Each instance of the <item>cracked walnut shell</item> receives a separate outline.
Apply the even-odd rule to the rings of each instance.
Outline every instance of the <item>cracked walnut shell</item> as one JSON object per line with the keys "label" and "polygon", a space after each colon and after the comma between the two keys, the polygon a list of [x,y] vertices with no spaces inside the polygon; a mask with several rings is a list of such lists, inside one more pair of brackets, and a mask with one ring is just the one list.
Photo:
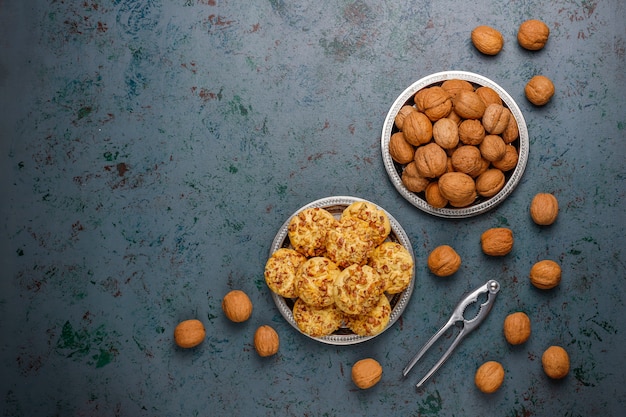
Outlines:
{"label": "cracked walnut shell", "polygon": [[530,215],[534,222],[539,225],[552,225],[557,218],[559,209],[557,200],[554,195],[547,193],[537,193],[531,202],[530,209]]}

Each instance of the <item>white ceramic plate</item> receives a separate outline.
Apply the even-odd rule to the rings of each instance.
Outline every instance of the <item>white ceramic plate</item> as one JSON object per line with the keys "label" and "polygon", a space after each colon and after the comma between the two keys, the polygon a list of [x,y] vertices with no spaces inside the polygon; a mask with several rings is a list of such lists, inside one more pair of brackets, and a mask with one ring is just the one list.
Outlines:
{"label": "white ceramic plate", "polygon": [[[403,292],[389,296],[392,309],[389,323],[381,333],[373,336],[359,336],[344,326],[331,335],[322,337],[312,337],[300,331],[294,319],[292,311],[295,300],[285,298],[272,292],[272,296],[282,316],[299,332],[317,341],[334,345],[352,345],[369,340],[381,334],[393,325],[402,314],[413,292],[415,279],[415,267],[410,285]],[[279,249],[285,247],[290,248],[291,246],[288,235],[288,226],[291,218],[304,209],[317,207],[326,209],[338,219],[342,212],[351,204],[358,201],[367,201],[362,199],[348,196],[333,196],[314,201],[302,207],[288,218],[279,230],[272,243],[270,251],[270,256]],[[406,248],[413,258],[415,265],[415,258],[411,244],[407,235],[395,218],[385,211],[391,224],[391,233],[387,240],[398,242]]]}
{"label": "white ceramic plate", "polygon": [[[381,141],[382,156],[385,168],[394,186],[403,197],[416,207],[433,215],[449,218],[461,218],[474,216],[489,211],[501,203],[510,195],[521,179],[527,163],[529,150],[529,140],[527,126],[521,111],[511,96],[500,86],[486,77],[474,73],[462,71],[446,71],[433,74],[418,80],[402,92],[392,105],[388,113],[383,126]],[[408,190],[401,181],[402,167],[391,158],[389,151],[389,142],[391,135],[397,131],[394,123],[395,118],[402,106],[406,104],[412,105],[415,93],[423,88],[442,84],[445,80],[458,79],[465,80],[476,86],[488,86],[497,92],[505,105],[511,111],[517,122],[519,131],[519,137],[513,144],[518,149],[518,164],[514,170],[505,173],[506,182],[501,191],[491,198],[478,198],[472,205],[462,208],[436,208],[427,203],[422,193],[415,193]]]}

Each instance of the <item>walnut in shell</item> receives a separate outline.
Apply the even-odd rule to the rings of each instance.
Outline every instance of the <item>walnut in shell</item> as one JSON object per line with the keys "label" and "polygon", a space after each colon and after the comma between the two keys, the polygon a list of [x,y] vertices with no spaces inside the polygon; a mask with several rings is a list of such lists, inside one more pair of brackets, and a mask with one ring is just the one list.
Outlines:
{"label": "walnut in shell", "polygon": [[500,136],[493,134],[489,134],[491,135],[486,135],[484,139],[479,146],[480,153],[485,160],[490,161],[497,161],[501,159],[505,156],[506,150],[506,144]]}
{"label": "walnut in shell", "polygon": [[487,170],[476,178],[476,191],[480,196],[488,198],[492,197],[498,193],[503,187],[506,181],[505,177],[502,171],[496,168],[492,168]]}
{"label": "walnut in shell", "polygon": [[457,272],[461,264],[461,258],[455,250],[450,245],[441,245],[434,249],[428,256],[427,263],[429,270],[435,275],[441,277],[447,277]]}
{"label": "walnut in shell", "polygon": [[475,47],[481,52],[487,55],[495,55],[499,53],[502,48],[504,43],[504,39],[501,33],[497,30],[491,27],[482,24],[474,29],[471,34],[471,40]]}
{"label": "walnut in shell", "polygon": [[403,122],[403,131],[405,139],[412,145],[417,146],[428,143],[432,137],[432,123],[428,117],[422,112],[415,111],[406,115]]}
{"label": "walnut in shell", "polygon": [[561,278],[561,269],[558,263],[551,260],[543,260],[534,264],[531,269],[529,275],[531,283],[537,288],[542,289],[551,289],[559,285]]}
{"label": "walnut in shell", "polygon": [[530,206],[530,215],[534,222],[539,225],[551,225],[557,218],[559,209],[558,205],[558,201],[554,195],[547,193],[539,193],[534,196]]}
{"label": "walnut in shell", "polygon": [[412,163],[407,164],[404,168],[401,176],[401,180],[403,184],[409,191],[418,193],[424,191],[430,182],[430,180],[422,176],[418,173],[415,161],[410,162]]}
{"label": "walnut in shell", "polygon": [[486,134],[485,129],[480,120],[472,119],[468,119],[462,121],[459,126],[458,130],[459,134],[459,139],[463,144],[468,145],[479,145],[483,140]]}
{"label": "walnut in shell", "polygon": [[457,79],[451,79],[443,82],[441,86],[452,98],[457,95],[459,91],[463,90],[468,91],[474,91],[473,85],[469,82],[465,80]]}
{"label": "walnut in shell", "polygon": [[562,379],[569,373],[570,365],[569,355],[565,349],[560,346],[551,346],[545,350],[542,356],[542,367],[547,376],[553,379]]}
{"label": "walnut in shell", "polygon": [[480,391],[487,394],[493,393],[499,389],[504,380],[505,372],[503,367],[499,362],[493,361],[488,361],[479,367],[475,375],[475,384]]}
{"label": "walnut in shell", "polygon": [[504,172],[510,171],[516,167],[518,162],[518,152],[516,148],[510,144],[506,144],[505,154],[502,159],[492,162],[493,167],[499,169]]}
{"label": "walnut in shell", "polygon": [[553,83],[548,77],[541,75],[536,75],[529,80],[525,87],[525,94],[528,100],[535,105],[540,106],[547,104],[555,93],[555,88]]}
{"label": "walnut in shell", "polygon": [[378,383],[381,379],[383,370],[381,365],[375,360],[371,358],[367,358],[358,361],[352,366],[351,376],[352,380],[357,387],[361,389],[369,389]]}
{"label": "walnut in shell", "polygon": [[491,104],[497,104],[502,105],[503,103],[501,98],[497,92],[490,87],[486,86],[479,86],[475,91],[485,104],[485,106],[489,106]]}
{"label": "walnut in shell", "polygon": [[409,113],[415,112],[417,111],[414,106],[409,105],[405,105],[400,108],[400,109],[394,120],[395,124],[400,130],[403,128],[403,124],[404,120]]}
{"label": "walnut in shell", "polygon": [[550,28],[543,22],[536,19],[532,19],[524,22],[519,26],[517,37],[519,45],[528,50],[535,51],[542,49],[547,42],[550,34]]}
{"label": "walnut in shell", "polygon": [[452,206],[457,207],[464,207],[470,205],[477,197],[474,180],[467,174],[460,172],[448,172],[439,177],[439,188],[443,197],[447,199]]}
{"label": "walnut in shell", "polygon": [[448,204],[448,200],[442,195],[438,185],[438,181],[434,181],[429,183],[425,190],[425,197],[427,202],[432,206],[438,208],[444,208]]}
{"label": "walnut in shell", "polygon": [[415,157],[414,157],[417,170],[420,176],[427,178],[436,178],[446,172],[447,162],[447,156],[444,150],[437,143],[429,143],[429,144],[418,147],[415,153]]}
{"label": "walnut in shell", "polygon": [[391,135],[389,143],[389,151],[390,155],[394,161],[400,164],[405,164],[409,163],[414,159],[415,149],[411,144],[407,142],[402,131],[398,131]]}
{"label": "walnut in shell", "polygon": [[481,246],[484,253],[490,256],[504,256],[511,252],[514,244],[513,232],[507,228],[501,227],[499,228],[492,228],[485,231],[481,236]]}
{"label": "walnut in shell", "polygon": [[525,343],[529,338],[531,334],[531,322],[529,316],[522,312],[516,312],[508,315],[505,319],[503,327],[503,332],[507,342],[513,345],[517,345]]}
{"label": "walnut in shell", "polygon": [[433,136],[435,143],[444,149],[452,149],[457,146],[459,141],[459,137],[458,126],[456,122],[449,118],[442,118],[433,123]]}
{"label": "walnut in shell", "polygon": [[467,119],[480,119],[483,115],[486,107],[484,102],[476,92],[461,90],[452,100],[455,112],[461,117]]}
{"label": "walnut in shell", "polygon": [[509,120],[512,115],[509,109],[499,104],[492,103],[487,106],[483,115],[482,123],[486,131],[491,134],[498,135],[502,133],[507,127],[509,123]]}
{"label": "walnut in shell", "polygon": [[481,153],[478,147],[469,145],[465,145],[457,148],[451,156],[452,165],[456,171],[467,174],[472,177],[475,177],[479,174],[483,167],[483,162]]}
{"label": "walnut in shell", "polygon": [[452,102],[448,93],[441,86],[434,86],[420,90],[415,96],[415,102],[417,109],[425,114],[431,121],[435,121],[447,116],[452,108]]}

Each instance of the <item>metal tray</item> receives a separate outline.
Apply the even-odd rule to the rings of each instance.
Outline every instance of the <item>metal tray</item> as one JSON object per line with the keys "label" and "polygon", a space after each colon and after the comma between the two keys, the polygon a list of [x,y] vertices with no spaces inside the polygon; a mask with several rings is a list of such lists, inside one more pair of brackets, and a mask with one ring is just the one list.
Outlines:
{"label": "metal tray", "polygon": [[[272,292],[272,297],[282,316],[299,332],[314,340],[331,345],[353,345],[369,340],[381,334],[393,325],[402,314],[413,292],[415,280],[415,266],[409,287],[399,294],[388,295],[392,309],[389,323],[383,331],[373,336],[360,336],[355,334],[348,328],[342,327],[329,336],[319,337],[313,337],[300,331],[294,319],[292,311],[296,299],[288,299]],[[304,209],[319,207],[327,210],[339,219],[344,209],[354,202],[368,200],[347,196],[333,196],[314,201],[302,207],[289,217],[280,228],[271,245],[270,256],[280,248],[290,248],[291,246],[288,236],[288,226],[291,218]],[[387,240],[398,242],[406,248],[413,258],[415,265],[415,258],[411,244],[406,233],[397,220],[382,208],[377,206],[387,214],[391,225],[391,232]]]}
{"label": "metal tray", "polygon": [[[416,207],[430,214],[447,218],[462,218],[474,216],[491,210],[506,199],[519,183],[526,167],[529,151],[529,138],[526,123],[521,111],[511,96],[500,86],[486,77],[474,73],[462,71],[444,71],[427,76],[417,81],[404,90],[394,102],[389,111],[384,122],[381,139],[381,146],[383,162],[390,179],[397,191],[407,200]],[[427,203],[422,193],[415,193],[407,189],[401,181],[402,167],[391,158],[389,151],[389,142],[391,135],[397,131],[394,122],[400,108],[406,104],[413,104],[413,97],[417,91],[429,86],[440,85],[445,80],[458,79],[465,80],[477,86],[488,86],[497,92],[505,105],[511,111],[517,122],[519,131],[519,137],[514,143],[518,150],[518,162],[516,168],[511,172],[505,174],[507,180],[501,191],[491,198],[479,198],[472,205],[462,208],[436,208]]]}

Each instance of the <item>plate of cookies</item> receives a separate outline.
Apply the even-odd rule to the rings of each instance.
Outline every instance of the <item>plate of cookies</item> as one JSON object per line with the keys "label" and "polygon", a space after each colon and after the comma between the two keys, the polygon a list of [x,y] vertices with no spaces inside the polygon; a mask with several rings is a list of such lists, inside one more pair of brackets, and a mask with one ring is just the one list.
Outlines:
{"label": "plate of cookies", "polygon": [[367,200],[348,196],[335,196],[314,201],[300,208],[286,220],[274,238],[264,270],[265,281],[282,316],[299,332],[319,342],[335,345],[352,345],[372,339],[391,327],[402,314],[413,292],[415,276],[415,258],[408,236],[395,218],[382,208]]}
{"label": "plate of cookies", "polygon": [[527,163],[529,148],[529,136],[523,114],[511,96],[500,86],[486,77],[466,71],[444,71],[427,76],[417,81],[404,90],[393,103],[384,121],[381,139],[381,147],[384,166],[394,186],[401,195],[416,207],[432,215],[449,218],[461,218],[473,216],[489,211],[504,201],[513,191],[520,181]]}

